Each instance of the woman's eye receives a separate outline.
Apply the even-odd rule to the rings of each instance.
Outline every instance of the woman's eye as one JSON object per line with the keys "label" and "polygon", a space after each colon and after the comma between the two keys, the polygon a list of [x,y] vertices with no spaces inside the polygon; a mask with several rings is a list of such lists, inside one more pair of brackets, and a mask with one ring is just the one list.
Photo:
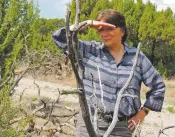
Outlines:
{"label": "woman's eye", "polygon": [[106,28],[106,30],[115,30],[112,28]]}
{"label": "woman's eye", "polygon": [[97,31],[101,32],[104,31],[104,28],[101,28]]}
{"label": "woman's eye", "polygon": [[103,27],[98,30],[99,32],[106,31],[111,31],[115,29],[110,27],[103,28]]}

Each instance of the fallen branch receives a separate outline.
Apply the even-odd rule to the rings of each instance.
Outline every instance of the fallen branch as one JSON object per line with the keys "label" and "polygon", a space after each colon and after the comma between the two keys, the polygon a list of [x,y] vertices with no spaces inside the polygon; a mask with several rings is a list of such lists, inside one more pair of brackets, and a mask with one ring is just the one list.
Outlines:
{"label": "fallen branch", "polygon": [[158,137],[160,137],[161,134],[167,135],[163,132],[166,130],[171,128],[175,128],[175,125],[171,126],[168,126],[164,128],[159,131]]}
{"label": "fallen branch", "polygon": [[[9,124],[10,122],[10,126],[11,125],[15,123],[21,121],[19,120],[26,119],[28,117],[26,116],[22,116],[15,119],[11,120],[10,120]],[[28,116],[34,115],[34,114],[44,108],[44,104],[43,106],[41,106],[32,111],[33,112],[29,115]]]}
{"label": "fallen branch", "polygon": [[71,89],[63,90],[65,89],[61,90],[61,95],[72,94],[82,94],[82,89],[73,89],[69,90]]}
{"label": "fallen branch", "polygon": [[68,123],[61,123],[60,126],[65,126],[71,128],[72,130],[76,130],[75,126],[72,125]]}

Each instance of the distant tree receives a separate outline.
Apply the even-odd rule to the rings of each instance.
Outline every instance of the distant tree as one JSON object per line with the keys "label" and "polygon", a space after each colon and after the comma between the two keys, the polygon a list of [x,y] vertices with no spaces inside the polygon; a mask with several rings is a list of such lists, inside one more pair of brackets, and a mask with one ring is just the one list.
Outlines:
{"label": "distant tree", "polygon": [[146,5],[145,9],[143,12],[143,16],[141,17],[139,31],[139,39],[143,41],[144,46],[143,48],[144,52],[148,55],[151,61],[164,76],[168,76],[169,75],[169,71],[172,71],[173,67],[166,68],[168,67],[165,66],[169,66],[167,63],[167,59],[170,60],[172,60],[172,55],[173,57],[174,52],[170,51],[174,46],[172,45],[175,45],[174,41],[175,33],[175,21],[173,17],[173,13],[171,9],[168,8],[168,9],[157,12],[156,10],[156,6],[148,2]]}
{"label": "distant tree", "polygon": [[95,5],[91,13],[91,16],[89,16],[93,19],[95,19],[98,13],[105,9],[107,9],[111,8],[110,1],[108,0],[98,0]]}
{"label": "distant tree", "polygon": [[141,1],[143,0],[137,0],[137,2],[136,3],[132,3],[132,0],[130,5],[131,6],[127,8],[130,9],[129,11],[125,13],[127,26],[128,32],[128,41],[131,42],[134,47],[137,47],[138,43],[140,40],[138,36],[139,33],[140,19],[142,16],[145,6],[145,4]]}
{"label": "distant tree", "polygon": [[48,19],[40,18],[42,19],[37,19],[34,24],[33,23],[31,27],[32,27],[31,31],[32,35],[32,40],[31,38],[32,43],[30,45],[29,51],[30,49],[30,51],[35,50],[38,52],[42,52],[47,49],[48,50],[53,53],[60,53],[60,49],[59,51],[58,49],[53,42],[51,38],[51,34],[56,30],[64,26],[65,25],[64,23],[64,19]]}
{"label": "distant tree", "polygon": [[[98,13],[103,10],[111,8],[115,9],[125,15],[127,24],[128,34],[127,43],[132,46],[137,46],[138,42],[142,42],[143,46],[142,47],[143,52],[149,57],[151,61],[164,76],[169,76],[175,74],[175,70],[173,66],[174,62],[172,60],[175,55],[174,51],[175,39],[175,17],[171,9],[167,8],[166,10],[158,11],[156,10],[156,6],[149,1],[145,4],[140,0],[135,1],[133,0],[98,0],[94,1],[88,0],[81,0],[81,13],[80,17],[81,21],[89,19],[95,19]],[[85,40],[94,40],[101,41],[101,39],[97,33],[94,29],[89,28],[80,33],[79,38]],[[73,0],[69,6],[72,12],[71,23],[74,23],[73,20],[75,16],[75,0]],[[166,59],[167,60],[172,63],[167,63]]]}
{"label": "distant tree", "polygon": [[[99,0],[80,0],[80,13],[81,11],[80,20],[83,21],[89,19],[92,11],[94,8],[96,4]],[[71,15],[70,22],[72,24],[74,23],[74,19],[76,14],[76,0],[72,0],[72,2],[67,6],[69,7],[71,11]]]}
{"label": "distant tree", "polygon": [[175,46],[175,21],[173,18],[173,13],[171,9],[169,8],[164,11],[161,11],[156,13],[155,22],[153,22],[154,28],[151,34],[155,37],[157,46],[156,45],[156,50],[155,54],[156,58],[156,62],[159,62],[155,65],[157,65],[159,71],[165,76],[166,76],[173,75],[169,73],[170,71],[175,70],[174,67],[169,67],[173,64],[175,64],[175,62],[172,58],[174,53],[175,53],[175,50],[171,50],[175,48],[174,44]]}
{"label": "distant tree", "polygon": [[122,0],[123,1],[119,0],[111,0],[110,4],[111,2],[110,6],[111,5],[113,9],[117,9],[116,10],[121,12],[122,13],[123,13],[124,3],[124,1]]}
{"label": "distant tree", "polygon": [[143,10],[143,14],[140,20],[139,35],[139,39],[143,42],[144,46],[143,48],[144,50],[150,58],[151,62],[154,64],[155,59],[155,55],[156,41],[155,37],[152,36],[152,32],[154,28],[153,23],[155,20],[156,7],[152,3],[148,2],[145,7],[144,12]]}

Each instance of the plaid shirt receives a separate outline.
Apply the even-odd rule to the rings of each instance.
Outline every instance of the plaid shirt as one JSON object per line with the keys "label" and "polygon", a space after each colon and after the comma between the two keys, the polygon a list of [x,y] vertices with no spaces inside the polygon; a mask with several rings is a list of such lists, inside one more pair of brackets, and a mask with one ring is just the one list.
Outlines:
{"label": "plaid shirt", "polygon": [[[136,54],[137,49],[133,47],[130,47],[125,44],[124,47],[124,55],[120,63],[116,64],[115,60],[111,54],[106,46],[102,42],[90,41],[85,41],[79,40],[80,51],[79,51],[82,57],[85,68],[85,73],[83,78],[84,88],[87,100],[89,105],[96,104],[99,108],[103,110],[105,105],[107,112],[113,112],[119,90],[123,87],[127,80],[129,76],[134,62],[134,58]],[[128,87],[124,93],[132,95],[137,95],[138,98],[127,97],[123,97],[120,103],[119,112],[119,117],[125,116],[129,116],[133,115],[137,113],[141,106],[140,94],[141,84],[142,82],[151,89],[146,93],[146,100],[143,106],[147,107],[154,111],[161,111],[164,99],[165,88],[165,84],[163,82],[162,78],[153,66],[147,57],[140,51],[137,64],[134,73],[134,75]],[[66,44],[65,28],[62,28],[54,33],[53,33],[52,37],[57,46],[64,51],[67,49]],[[93,84],[91,83],[93,78]],[[99,77],[100,75],[101,83]],[[103,103],[101,102],[103,98]]]}

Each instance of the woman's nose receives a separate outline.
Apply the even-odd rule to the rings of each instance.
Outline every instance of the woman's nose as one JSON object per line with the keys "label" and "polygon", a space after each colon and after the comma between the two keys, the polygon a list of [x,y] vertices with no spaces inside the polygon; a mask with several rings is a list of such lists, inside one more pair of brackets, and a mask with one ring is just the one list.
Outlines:
{"label": "woman's nose", "polygon": [[100,34],[102,37],[106,37],[110,35],[109,34],[107,30],[104,30],[100,32]]}

